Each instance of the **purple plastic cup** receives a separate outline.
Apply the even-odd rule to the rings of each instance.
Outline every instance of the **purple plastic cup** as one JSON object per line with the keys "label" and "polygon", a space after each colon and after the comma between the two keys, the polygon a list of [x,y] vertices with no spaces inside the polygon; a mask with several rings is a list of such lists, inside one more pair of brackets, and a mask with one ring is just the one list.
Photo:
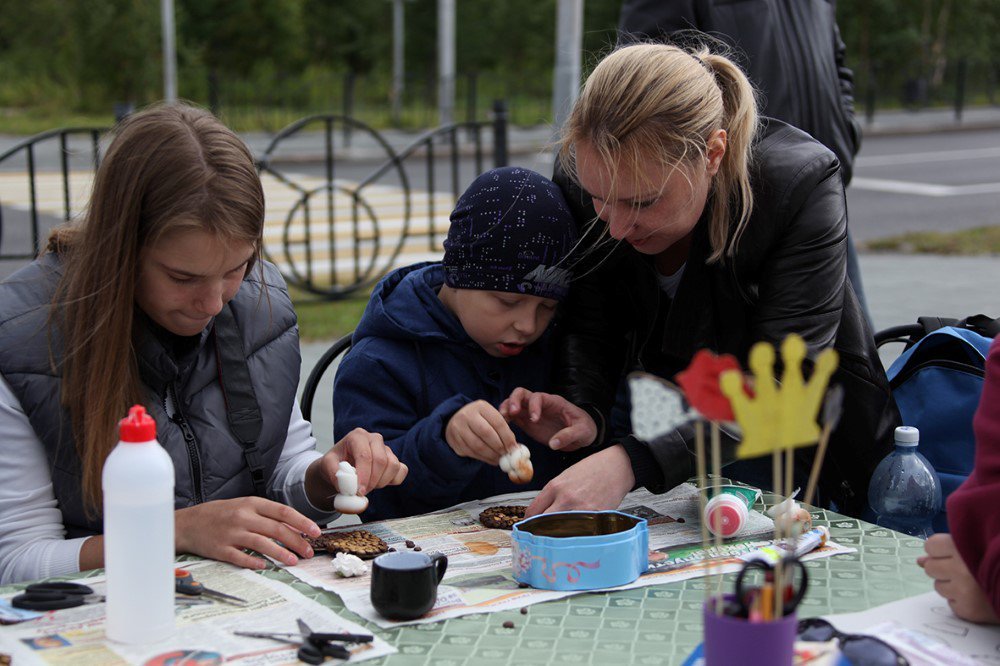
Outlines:
{"label": "purple plastic cup", "polygon": [[793,665],[794,646],[797,630],[797,618],[795,612],[776,621],[751,623],[747,619],[725,615],[715,615],[715,600],[711,599],[705,604],[703,613],[704,625],[704,653],[706,666],[729,666],[736,664],[743,666],[789,666]]}

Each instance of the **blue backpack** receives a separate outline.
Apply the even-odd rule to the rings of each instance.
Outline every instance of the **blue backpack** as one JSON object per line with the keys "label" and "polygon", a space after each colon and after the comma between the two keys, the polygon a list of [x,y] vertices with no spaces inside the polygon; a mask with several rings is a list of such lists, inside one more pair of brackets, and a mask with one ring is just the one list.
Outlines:
{"label": "blue backpack", "polygon": [[[926,317],[918,319],[919,324],[881,332],[876,338],[879,344],[892,340],[907,342],[908,348],[892,364],[886,373],[904,425],[914,426],[920,430],[919,450],[933,466],[941,480],[943,494],[945,498],[963,482],[973,468],[975,448],[972,420],[978,405],[984,381],[985,361],[992,338],[1000,328],[1000,321],[979,315],[960,321]],[[934,520],[934,532],[948,532],[947,517],[943,507]],[[900,331],[911,336],[906,340],[886,334]]]}

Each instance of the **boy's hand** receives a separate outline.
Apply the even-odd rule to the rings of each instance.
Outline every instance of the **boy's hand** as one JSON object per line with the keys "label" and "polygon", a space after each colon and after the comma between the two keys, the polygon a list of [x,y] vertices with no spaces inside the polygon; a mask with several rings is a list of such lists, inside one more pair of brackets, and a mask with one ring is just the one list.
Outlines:
{"label": "boy's hand", "polygon": [[457,411],[450,419],[445,429],[445,438],[450,447],[460,456],[473,458],[494,466],[498,465],[501,456],[517,447],[517,443],[513,432],[500,412],[484,400],[477,400],[466,405]]}
{"label": "boy's hand", "polygon": [[999,624],[1000,620],[991,605],[986,595],[960,556],[950,534],[941,533],[930,536],[925,543],[926,555],[919,557],[917,562],[934,581],[935,591],[947,600],[953,612],[960,618],[977,623]]}
{"label": "boy's hand", "polygon": [[500,406],[500,413],[537,442],[545,443],[553,450],[570,451],[591,445],[597,437],[597,427],[590,415],[586,411],[559,395],[540,392],[533,392],[523,388],[516,388]]}

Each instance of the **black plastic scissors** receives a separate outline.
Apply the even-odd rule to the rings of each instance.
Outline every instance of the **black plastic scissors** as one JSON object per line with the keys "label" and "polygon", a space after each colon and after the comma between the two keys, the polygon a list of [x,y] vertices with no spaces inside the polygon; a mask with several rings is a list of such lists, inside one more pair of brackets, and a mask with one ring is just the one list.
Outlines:
{"label": "black plastic scissors", "polygon": [[15,607],[27,610],[38,611],[58,610],[76,607],[86,603],[101,600],[100,598],[95,599],[93,589],[81,584],[69,582],[49,582],[45,583],[36,583],[28,585],[23,593],[11,598],[11,604]]}
{"label": "black plastic scissors", "polygon": [[308,664],[321,664],[328,657],[346,660],[350,657],[349,649],[335,642],[361,643],[373,641],[373,635],[367,634],[332,633],[313,632],[302,618],[297,620],[300,633],[262,632],[233,632],[237,635],[249,637],[265,638],[298,645],[297,658],[301,661]]}
{"label": "black plastic scissors", "polygon": [[[786,616],[794,612],[805,596],[808,586],[808,575],[806,569],[797,556],[790,555],[783,558],[777,563],[757,559],[746,562],[738,574],[736,581],[736,600],[740,607],[741,617],[750,617],[755,601],[762,607],[767,607],[765,614],[772,612],[775,603],[773,595],[780,595],[782,616]],[[752,585],[747,577],[754,571],[759,571],[763,578]],[[779,577],[782,589],[776,589]],[[780,568],[780,576],[776,575]]]}

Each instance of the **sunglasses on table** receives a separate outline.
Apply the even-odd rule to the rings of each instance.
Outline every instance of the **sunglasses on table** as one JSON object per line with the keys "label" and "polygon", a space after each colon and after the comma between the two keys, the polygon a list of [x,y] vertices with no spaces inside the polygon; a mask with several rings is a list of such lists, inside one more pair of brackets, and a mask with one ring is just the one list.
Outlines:
{"label": "sunglasses on table", "polygon": [[855,666],[909,666],[909,662],[897,650],[887,643],[873,636],[860,634],[844,634],[827,621],[820,618],[810,618],[799,621],[797,629],[797,640],[822,642],[837,639],[841,653]]}

